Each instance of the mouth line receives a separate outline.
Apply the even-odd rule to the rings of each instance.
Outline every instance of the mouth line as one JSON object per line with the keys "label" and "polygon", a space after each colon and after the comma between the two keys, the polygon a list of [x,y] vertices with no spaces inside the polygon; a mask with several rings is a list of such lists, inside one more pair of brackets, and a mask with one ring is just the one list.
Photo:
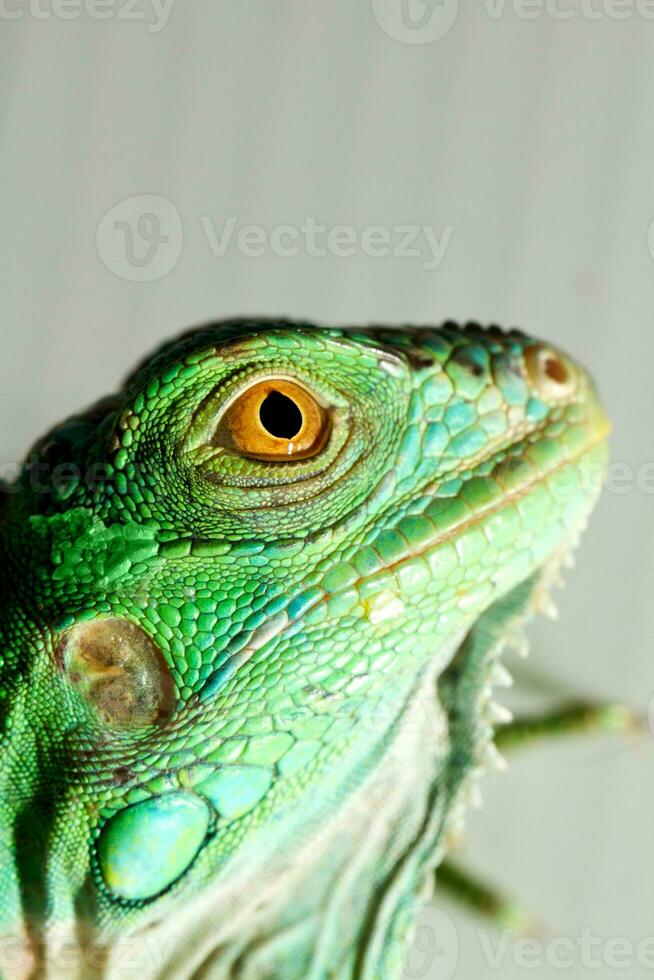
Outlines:
{"label": "mouth line", "polygon": [[330,588],[325,585],[316,587],[308,593],[292,597],[285,608],[274,614],[255,630],[237,635],[224,651],[225,658],[220,666],[208,676],[198,696],[199,705],[203,706],[217,694],[224,686],[252,657],[262,646],[284,634],[307,613],[337,594],[370,581],[386,572],[391,572],[429,553],[478,524],[486,518],[527,495],[533,489],[546,481],[565,466],[573,465],[606,440],[609,430],[608,422],[582,448],[521,485],[518,489],[505,492],[502,497],[418,547],[410,549],[395,560],[385,561],[379,555],[380,566],[369,574],[357,575],[339,586]]}
{"label": "mouth line", "polygon": [[517,489],[505,491],[504,496],[492,503],[480,509],[467,519],[455,524],[444,532],[428,542],[422,547],[417,548],[407,555],[384,566],[384,570],[390,570],[408,561],[422,556],[480,523],[487,517],[504,509],[507,505],[523,498],[535,487],[544,483],[566,466],[574,465],[597,446],[605,442],[609,433],[608,424],[604,430],[575,453],[560,461],[545,471],[526,481]]}

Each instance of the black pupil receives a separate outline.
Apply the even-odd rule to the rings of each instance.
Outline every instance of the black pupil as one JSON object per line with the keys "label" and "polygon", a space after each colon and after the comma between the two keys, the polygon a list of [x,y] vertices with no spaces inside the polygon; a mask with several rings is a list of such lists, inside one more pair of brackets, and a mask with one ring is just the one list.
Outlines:
{"label": "black pupil", "polygon": [[277,438],[292,439],[300,430],[302,426],[302,414],[296,403],[292,399],[277,391],[271,391],[266,397],[262,403],[259,410],[260,419],[263,426],[269,434]]}

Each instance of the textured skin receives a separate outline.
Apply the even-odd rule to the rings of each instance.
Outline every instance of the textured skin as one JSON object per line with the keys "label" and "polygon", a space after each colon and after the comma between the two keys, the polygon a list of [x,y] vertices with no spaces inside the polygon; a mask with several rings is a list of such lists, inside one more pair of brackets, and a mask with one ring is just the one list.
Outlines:
{"label": "textured skin", "polygon": [[[285,322],[232,321],[204,327],[168,345],[134,372],[120,393],[56,428],[30,453],[19,481],[0,497],[0,622],[2,751],[0,755],[0,962],[3,976],[117,976],[138,960],[142,977],[391,978],[401,974],[403,943],[425,880],[441,858],[492,736],[487,700],[502,639],[537,603],[543,584],[584,525],[596,498],[605,457],[606,422],[586,373],[560,354],[564,376],[549,377],[531,337],[477,326],[346,331]],[[222,405],[251,381],[273,374],[298,379],[333,408],[333,427],[327,446],[313,459],[271,464],[216,450],[209,442]],[[101,664],[127,650],[107,688]]]}

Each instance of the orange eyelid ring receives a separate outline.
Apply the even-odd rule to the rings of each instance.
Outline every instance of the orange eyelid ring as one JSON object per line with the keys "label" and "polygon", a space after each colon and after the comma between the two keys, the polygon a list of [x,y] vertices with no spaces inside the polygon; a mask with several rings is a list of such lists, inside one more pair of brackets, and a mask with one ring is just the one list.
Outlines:
{"label": "orange eyelid ring", "polygon": [[577,370],[572,362],[564,355],[554,348],[540,344],[534,344],[525,351],[525,364],[529,379],[539,395],[546,400],[568,398],[576,393],[578,382]]}
{"label": "orange eyelid ring", "polygon": [[283,378],[268,378],[252,385],[235,398],[225,413],[220,429],[231,443],[230,447],[244,456],[265,461],[284,462],[309,458],[318,454],[323,448],[329,435],[331,424],[330,414],[306,388],[296,382]]}

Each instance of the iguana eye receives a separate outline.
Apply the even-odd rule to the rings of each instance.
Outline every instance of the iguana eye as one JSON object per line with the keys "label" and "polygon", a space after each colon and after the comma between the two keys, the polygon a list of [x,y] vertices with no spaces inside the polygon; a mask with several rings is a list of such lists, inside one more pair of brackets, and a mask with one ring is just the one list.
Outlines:
{"label": "iguana eye", "polygon": [[229,406],[218,428],[217,440],[226,439],[230,447],[245,456],[259,460],[280,462],[309,458],[318,454],[325,444],[330,431],[330,416],[328,410],[319,403],[308,390],[296,383],[282,378],[270,378],[252,385]]}

